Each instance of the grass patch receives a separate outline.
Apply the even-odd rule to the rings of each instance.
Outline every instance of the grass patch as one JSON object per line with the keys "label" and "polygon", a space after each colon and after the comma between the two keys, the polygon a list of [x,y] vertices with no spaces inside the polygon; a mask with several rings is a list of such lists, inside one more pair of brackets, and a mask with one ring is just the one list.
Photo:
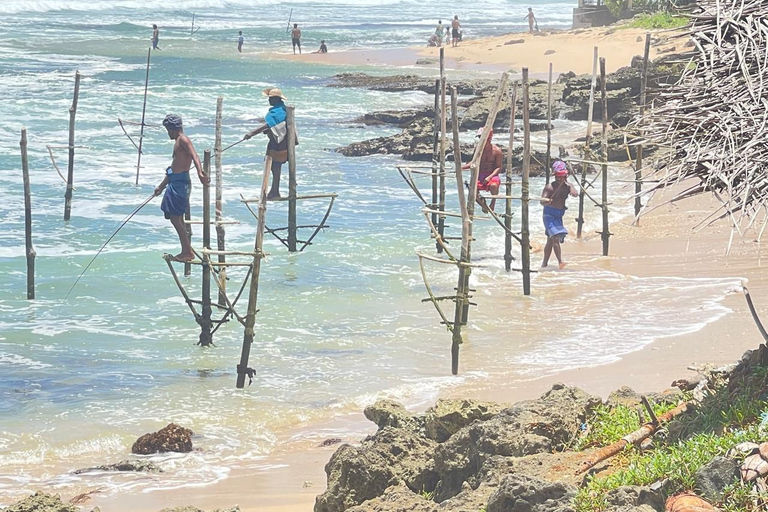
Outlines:
{"label": "grass patch", "polygon": [[644,13],[632,19],[628,24],[624,25],[624,28],[657,29],[671,29],[685,27],[688,23],[688,18],[681,16],[675,16],[669,13],[660,11],[655,13]]}

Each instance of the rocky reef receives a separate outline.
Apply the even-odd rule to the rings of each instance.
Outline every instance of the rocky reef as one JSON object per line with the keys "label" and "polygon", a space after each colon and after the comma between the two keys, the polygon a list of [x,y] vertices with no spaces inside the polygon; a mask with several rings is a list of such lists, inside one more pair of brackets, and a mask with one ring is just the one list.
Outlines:
{"label": "rocky reef", "polygon": [[193,432],[188,429],[172,423],[157,432],[145,434],[135,441],[131,449],[132,453],[145,455],[154,453],[173,452],[188,452],[192,451],[192,439]]}

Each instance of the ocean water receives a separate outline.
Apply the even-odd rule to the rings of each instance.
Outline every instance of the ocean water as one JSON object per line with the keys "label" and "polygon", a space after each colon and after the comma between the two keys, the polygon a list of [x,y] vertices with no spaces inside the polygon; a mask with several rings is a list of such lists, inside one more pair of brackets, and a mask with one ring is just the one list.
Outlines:
{"label": "ocean water", "polygon": [[[100,487],[108,494],[210,484],[226,477],[233,467],[259,467],[270,453],[297,439],[286,432],[305,431],[302,441],[313,440],[312,426],[345,419],[381,396],[423,407],[448,388],[467,388],[493,380],[506,381],[613,361],[662,337],[694,331],[728,313],[719,301],[738,283],[727,279],[643,278],[604,270],[597,257],[581,259],[569,272],[534,275],[532,297],[522,297],[519,273],[503,270],[503,233],[490,222],[477,222],[474,260],[484,265],[473,273],[475,295],[458,377],[450,376],[450,337],[426,297],[415,252],[433,250],[419,203],[395,171],[396,157],[345,158],[332,151],[342,144],[397,132],[392,127],[364,127],[351,120],[368,111],[426,105],[432,98],[422,93],[395,94],[325,87],[333,74],[350,69],[265,59],[262,52],[289,51],[285,30],[290,11],[288,4],[263,0],[6,0],[0,3],[0,206],[4,229],[0,233],[0,506],[43,485],[68,496],[74,489]],[[303,254],[288,254],[276,239],[266,238],[255,339],[249,365],[257,370],[253,384],[239,391],[234,386],[243,328],[231,321],[216,333],[214,348],[197,347],[198,330],[160,256],[178,251],[177,238],[154,200],[127,224],[64,300],[76,278],[121,221],[153,191],[169,161],[172,146],[163,129],[147,128],[139,186],[134,186],[136,151],[117,125],[117,119],[140,120],[150,24],[161,25],[161,51],[152,54],[146,122],[158,124],[168,111],[180,114],[199,153],[213,145],[216,97],[224,96],[223,137],[227,145],[258,125],[267,108],[260,89],[279,85],[295,106],[301,141],[298,151],[299,193],[339,193],[327,228]],[[525,2],[498,0],[476,1],[469,13],[461,2],[330,0],[293,3],[292,20],[302,24],[306,48],[325,38],[331,49],[417,45],[429,36],[437,19],[459,14],[469,38],[524,29]],[[265,141],[256,138],[224,153],[224,216],[241,224],[226,226],[228,248],[246,250],[252,247],[255,222],[238,198],[258,193]],[[173,421],[193,429],[199,452],[153,457],[167,472],[157,477],[70,473],[74,469],[121,460],[137,437]],[[67,144],[68,113],[76,69],[82,74],[77,124],[76,186],[70,223],[62,221],[64,184],[52,167],[45,146]],[[28,129],[37,273],[37,300],[25,300],[24,222],[19,140],[22,125]],[[531,1],[542,27],[568,28],[571,3]],[[427,265],[437,295],[449,294],[456,280],[454,269]],[[626,184],[611,184],[615,221],[632,211]],[[298,206],[300,223],[318,222],[326,209],[325,201],[305,201]],[[585,132],[584,124],[557,120],[554,143],[565,143]],[[270,204],[267,223],[274,227],[287,224],[287,204]],[[193,180],[193,217],[201,217],[201,186]],[[607,300],[618,305],[611,317],[598,314],[596,305]],[[246,33],[245,54],[234,51],[237,29]],[[183,283],[199,296],[199,270]],[[562,326],[540,325],[553,312],[565,318]],[[597,227],[596,209],[588,208],[588,233]],[[230,288],[241,283],[243,271],[230,270]],[[534,220],[534,241],[544,244],[540,225]],[[66,169],[66,152],[55,150],[60,169]],[[450,183],[449,204],[456,210],[455,185]],[[193,11],[199,31],[190,36]],[[541,148],[544,134],[536,133],[533,143]],[[532,205],[532,219],[539,219],[539,206]],[[533,194],[544,184],[534,179]]]}

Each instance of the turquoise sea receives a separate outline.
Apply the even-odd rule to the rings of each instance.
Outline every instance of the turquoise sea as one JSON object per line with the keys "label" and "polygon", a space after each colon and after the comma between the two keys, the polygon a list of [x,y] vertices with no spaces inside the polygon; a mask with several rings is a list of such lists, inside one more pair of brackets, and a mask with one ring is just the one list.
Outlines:
{"label": "turquoise sea", "polygon": [[[437,19],[459,14],[468,38],[524,30],[525,7],[533,5],[542,28],[569,28],[572,5],[567,2],[478,0],[469,11],[461,1],[331,0],[290,3],[256,0],[8,0],[0,3],[0,165],[0,355],[0,506],[45,485],[65,494],[85,482],[108,493],[207,484],[225,478],[230,468],[253,465],[279,447],[329,434],[312,432],[312,426],[350,417],[379,396],[423,407],[449,388],[464,389],[529,378],[569,368],[607,363],[662,337],[695,330],[729,312],[719,302],[734,285],[730,280],[652,279],[616,274],[596,264],[598,257],[581,259],[570,272],[535,275],[532,298],[522,297],[519,274],[503,271],[503,233],[490,222],[477,222],[474,260],[485,265],[472,275],[476,292],[458,377],[450,376],[450,338],[426,297],[415,252],[434,249],[418,202],[397,174],[395,157],[344,158],[332,149],[357,140],[396,133],[393,127],[364,127],[351,120],[368,111],[426,105],[432,98],[420,92],[397,94],[325,87],[335,73],[352,70],[382,73],[385,69],[344,68],[265,59],[262,52],[290,50],[285,28],[288,17],[302,26],[306,48],[325,38],[331,50],[418,45],[430,35]],[[172,145],[163,129],[147,128],[139,186],[134,186],[136,151],[118,127],[117,118],[140,121],[146,61],[152,22],[161,26],[160,50],[152,54],[146,122],[158,124],[169,111],[181,115],[199,154],[213,145],[216,98],[224,97],[223,133],[225,145],[259,124],[267,108],[261,89],[278,85],[295,106],[301,141],[298,151],[299,192],[340,194],[325,230],[303,254],[289,254],[274,238],[266,238],[255,339],[249,365],[257,370],[253,384],[239,391],[234,386],[243,330],[233,321],[220,329],[211,348],[197,347],[198,330],[160,256],[178,251],[177,238],[154,200],[128,223],[91,267],[65,302],[64,297],[86,264],[123,219],[153,191],[170,159]],[[195,431],[199,452],[158,460],[167,470],[161,477],[135,479],[71,474],[74,469],[123,459],[138,436],[174,421]],[[224,153],[224,216],[241,224],[226,226],[228,247],[244,251],[252,247],[256,223],[238,199],[241,194],[255,196],[259,187],[265,141],[257,138]],[[45,145],[65,145],[75,71],[82,73],[77,125],[76,185],[71,222],[63,222],[64,184],[53,169]],[[24,222],[19,140],[22,126],[28,129],[37,273],[37,300],[25,300]],[[449,293],[456,281],[453,269],[429,268],[435,291]],[[584,124],[557,120],[554,143],[566,143],[584,132]],[[300,223],[317,223],[326,209],[324,201],[305,201],[299,207]],[[614,220],[631,211],[625,184],[614,184]],[[269,204],[268,224],[286,225],[287,205]],[[596,304],[607,300],[621,306],[611,318],[598,313]],[[201,186],[193,180],[193,217],[201,216]],[[534,326],[553,313],[565,319],[557,328]],[[245,54],[235,52],[237,30],[245,32]],[[199,296],[198,269],[184,283]],[[596,209],[589,209],[589,233],[597,226]],[[58,165],[66,170],[66,153],[56,150]],[[230,287],[242,280],[242,271],[232,270]],[[542,245],[541,227],[535,222],[534,238]],[[190,36],[193,12],[199,31]],[[538,133],[533,144],[542,145],[544,133]],[[448,199],[455,208],[455,183]],[[433,76],[437,70],[408,70]],[[285,433],[303,431],[305,440]],[[685,312],[674,306],[687,300]]]}

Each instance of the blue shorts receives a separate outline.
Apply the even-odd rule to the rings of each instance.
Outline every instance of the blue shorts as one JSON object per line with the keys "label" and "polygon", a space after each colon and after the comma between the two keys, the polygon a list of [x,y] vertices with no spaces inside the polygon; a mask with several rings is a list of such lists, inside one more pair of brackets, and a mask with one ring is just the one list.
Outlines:
{"label": "blue shorts", "polygon": [[165,191],[161,205],[161,210],[164,212],[166,220],[173,216],[183,216],[186,212],[189,206],[189,198],[191,190],[191,182],[189,172],[179,173],[174,173],[170,167],[166,171],[169,181]]}
{"label": "blue shorts", "polygon": [[563,218],[565,211],[564,209],[559,209],[544,205],[543,210],[543,220],[546,234],[548,238],[550,237],[557,236],[560,238],[560,242],[563,243],[568,232],[563,223]]}

